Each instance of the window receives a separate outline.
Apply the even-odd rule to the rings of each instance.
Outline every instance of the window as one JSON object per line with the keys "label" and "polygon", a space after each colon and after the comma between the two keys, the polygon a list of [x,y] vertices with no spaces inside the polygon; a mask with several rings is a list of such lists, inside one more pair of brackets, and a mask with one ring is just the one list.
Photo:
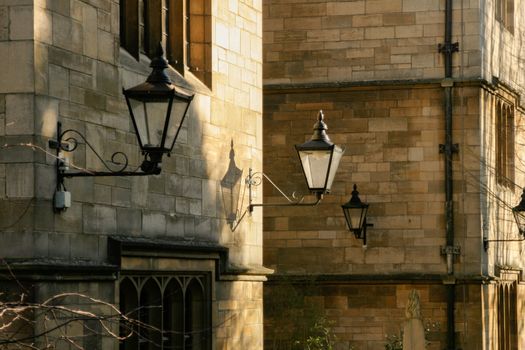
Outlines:
{"label": "window", "polygon": [[514,111],[513,106],[501,100],[496,100],[495,121],[496,128],[495,132],[496,136],[496,175],[497,183],[510,188],[514,187]]}
{"label": "window", "polygon": [[517,350],[517,305],[516,282],[511,283],[503,283],[498,286],[498,293],[497,297],[498,303],[498,341],[500,350]]}
{"label": "window", "polygon": [[186,0],[188,10],[186,40],[187,45],[186,52],[186,63],[190,71],[202,81],[209,86],[211,82],[210,68],[211,66],[211,32],[210,9],[210,1],[200,0]]}
{"label": "window", "polygon": [[157,276],[125,276],[120,283],[120,308],[122,313],[136,322],[121,324],[120,335],[128,338],[120,343],[120,350],[143,350],[166,349],[201,350],[211,349],[211,304],[209,275],[205,274],[195,275]]}
{"label": "window", "polygon": [[496,18],[506,29],[513,33],[514,29],[514,0],[495,0],[495,4]]}
{"label": "window", "polygon": [[157,45],[160,41],[165,49],[167,58],[173,68],[183,75],[187,72],[190,72],[211,88],[211,0],[127,0],[120,2],[120,42],[122,47],[139,61],[141,53],[151,58],[155,55]]}

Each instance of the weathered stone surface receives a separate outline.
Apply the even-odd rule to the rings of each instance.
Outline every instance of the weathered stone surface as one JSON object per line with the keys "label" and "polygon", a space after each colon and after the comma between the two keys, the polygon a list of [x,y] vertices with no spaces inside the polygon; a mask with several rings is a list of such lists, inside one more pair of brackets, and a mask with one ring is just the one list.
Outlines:
{"label": "weathered stone surface", "polygon": [[9,198],[15,198],[34,197],[34,180],[35,182],[34,166],[31,164],[10,164],[6,169],[6,184],[9,184],[6,189],[6,196]]}
{"label": "weathered stone surface", "polygon": [[0,93],[21,93],[34,91],[34,49],[31,41],[17,41],[1,42],[0,40],[0,57],[3,57],[3,62],[0,66]]}
{"label": "weathered stone surface", "polygon": [[116,220],[116,208],[111,207],[107,206],[97,205],[87,205],[87,204],[83,206],[82,220],[84,232],[88,233],[99,234],[115,234],[117,229]]}
{"label": "weathered stone surface", "polygon": [[9,40],[29,40],[33,39],[33,26],[28,24],[33,22],[33,6],[10,6],[9,9]]}
{"label": "weathered stone surface", "polygon": [[11,95],[6,95],[5,99],[6,107],[6,124],[5,128],[6,135],[28,135],[34,133],[34,103],[33,96],[29,94],[15,94]]}
{"label": "weathered stone surface", "polygon": [[117,208],[117,233],[125,235],[139,235],[142,231],[142,214],[140,210],[135,209],[121,208]]}
{"label": "weathered stone surface", "polygon": [[83,44],[83,51],[84,55],[94,58],[98,58],[98,50],[97,19],[97,10],[94,6],[84,5],[82,8],[82,22],[84,39]]}
{"label": "weathered stone surface", "polygon": [[4,6],[0,6],[0,41],[3,41],[8,40],[9,30],[8,24],[9,25],[8,7]]}
{"label": "weathered stone surface", "polygon": [[34,14],[34,40],[42,42],[48,44],[52,44],[52,13],[41,7],[36,6],[33,8]]}
{"label": "weathered stone surface", "polygon": [[64,68],[60,66],[50,64],[48,68],[49,70],[49,93],[51,96],[67,100],[69,97],[69,87],[70,83],[69,76],[69,70]]}
{"label": "weathered stone surface", "polygon": [[120,93],[119,76],[118,70],[116,66],[108,64],[101,62],[97,62],[97,71],[96,78],[97,76],[96,84],[96,88],[108,94],[113,95],[117,95]]}
{"label": "weathered stone surface", "polygon": [[142,218],[142,231],[146,234],[155,236],[164,235],[166,234],[166,218],[164,214],[152,212],[144,212]]}

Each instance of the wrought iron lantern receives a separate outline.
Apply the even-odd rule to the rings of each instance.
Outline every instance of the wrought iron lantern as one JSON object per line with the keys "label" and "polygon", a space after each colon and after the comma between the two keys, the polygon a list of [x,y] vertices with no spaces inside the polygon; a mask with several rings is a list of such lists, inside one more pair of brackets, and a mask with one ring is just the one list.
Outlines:
{"label": "wrought iron lantern", "polygon": [[150,66],[153,70],[145,82],[134,87],[123,90],[141,150],[143,154],[148,155],[150,163],[143,164],[143,171],[147,171],[148,166],[160,163],[163,154],[170,154],[172,150],[183,123],[193,96],[178,91],[164,70],[168,67],[168,61],[163,57],[164,53],[161,44],[159,44],[156,57],[152,60]]}
{"label": "wrought iron lantern", "polygon": [[525,189],[524,189],[522,194],[520,203],[516,206],[512,208],[512,212],[513,214],[519,230],[519,233],[524,236],[525,236]]}
{"label": "wrought iron lantern", "polygon": [[[164,53],[161,44],[159,43],[156,56],[151,62],[152,72],[144,83],[123,91],[138,140],[144,158],[139,168],[128,170],[128,158],[126,154],[118,151],[113,153],[109,162],[104,161],[102,157],[89,142],[83,134],[77,130],[73,129],[62,130],[61,122],[57,122],[57,138],[49,141],[49,147],[56,150],[56,165],[57,183],[54,198],[54,210],[59,211],[67,209],[71,203],[71,195],[64,187],[64,178],[100,176],[142,176],[159,174],[161,170],[161,162],[164,154],[170,155],[179,134],[193,97],[178,90],[173,84],[165,71],[168,67],[168,61],[163,57]],[[90,149],[108,171],[97,171],[80,168],[69,164],[62,152],[74,152],[82,141]],[[78,170],[70,170],[71,167]]]}
{"label": "wrought iron lantern", "polygon": [[[300,145],[294,145],[297,151],[301,162],[303,172],[306,179],[309,190],[316,196],[315,200],[308,202],[304,201],[304,196],[296,198],[295,193],[288,195],[281,189],[263,172],[253,172],[250,167],[245,183],[248,187],[249,201],[248,211],[253,212],[254,207],[301,206],[317,206],[321,201],[324,194],[329,193],[340,161],[345,150],[331,142],[326,132],[327,127],[324,121],[323,111],[319,111],[318,119],[314,127],[314,132],[310,140]],[[263,179],[267,180],[282,196],[286,200],[281,203],[253,203],[253,187],[258,186],[262,184]]]}
{"label": "wrought iron lantern", "polygon": [[314,132],[310,140],[302,144],[294,146],[298,153],[309,190],[319,196],[330,192],[339,163],[345,150],[331,142],[326,132],[327,126],[324,121],[323,111],[319,111],[318,119],[314,127]]}
{"label": "wrought iron lantern", "polygon": [[367,224],[366,220],[369,204],[363,203],[359,197],[356,184],[354,184],[351,198],[348,202],[342,205],[342,207],[349,230],[352,231],[357,239],[363,239],[363,245],[367,246],[366,245],[366,228],[372,226],[371,224]]}

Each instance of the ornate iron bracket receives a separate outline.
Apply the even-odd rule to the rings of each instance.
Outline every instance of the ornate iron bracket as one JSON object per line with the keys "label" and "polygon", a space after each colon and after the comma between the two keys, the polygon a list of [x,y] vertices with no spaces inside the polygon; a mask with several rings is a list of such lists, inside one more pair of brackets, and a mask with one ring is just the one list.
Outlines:
{"label": "ornate iron bracket", "polygon": [[[64,183],[64,178],[81,177],[110,176],[142,176],[159,174],[161,170],[161,166],[162,153],[145,153],[143,162],[140,166],[134,170],[126,170],[129,166],[129,161],[127,155],[119,151],[113,153],[109,161],[112,165],[111,167],[87,140],[85,136],[77,130],[73,129],[68,129],[62,132],[62,126],[60,122],[57,123],[57,136],[56,140],[49,140],[49,147],[56,150],[56,168],[57,182],[56,191],[65,190]],[[76,171],[69,170],[70,167],[65,158],[63,157],[62,152],[74,152],[82,142],[84,143],[97,157],[108,171],[95,171],[76,167]]]}
{"label": "ornate iron bracket", "polygon": [[[246,179],[244,183],[248,186],[249,194],[249,213],[253,212],[254,207],[277,206],[314,206],[318,205],[321,201],[324,196],[320,193],[316,193],[316,201],[312,202],[304,202],[304,196],[298,198],[295,196],[295,192],[288,196],[265,174],[262,172],[253,172],[251,168],[249,170],[249,174]],[[252,188],[258,186],[262,184],[263,179],[266,179],[274,188],[278,190],[281,195],[286,199],[286,203],[253,203],[253,197]]]}

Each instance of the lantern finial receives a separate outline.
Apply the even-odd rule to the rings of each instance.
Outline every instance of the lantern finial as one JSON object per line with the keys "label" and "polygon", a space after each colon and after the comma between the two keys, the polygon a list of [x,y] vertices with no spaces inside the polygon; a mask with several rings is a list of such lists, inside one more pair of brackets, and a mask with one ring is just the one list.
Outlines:
{"label": "lantern finial", "polygon": [[312,136],[310,141],[323,141],[332,144],[332,143],[326,132],[328,128],[325,122],[324,121],[324,115],[322,110],[320,110],[318,114],[317,122],[315,123],[313,128],[314,132]]}
{"label": "lantern finial", "polygon": [[353,186],[353,191],[351,192],[351,196],[350,203],[358,205],[361,205],[362,203],[359,197],[359,193],[357,190],[357,186],[355,183]]}
{"label": "lantern finial", "polygon": [[161,43],[159,42],[156,52],[156,56],[151,60],[150,67],[152,68],[152,72],[148,77],[146,81],[153,84],[157,83],[161,83],[172,84],[171,80],[165,71],[169,67],[168,62],[164,57],[164,51]]}

